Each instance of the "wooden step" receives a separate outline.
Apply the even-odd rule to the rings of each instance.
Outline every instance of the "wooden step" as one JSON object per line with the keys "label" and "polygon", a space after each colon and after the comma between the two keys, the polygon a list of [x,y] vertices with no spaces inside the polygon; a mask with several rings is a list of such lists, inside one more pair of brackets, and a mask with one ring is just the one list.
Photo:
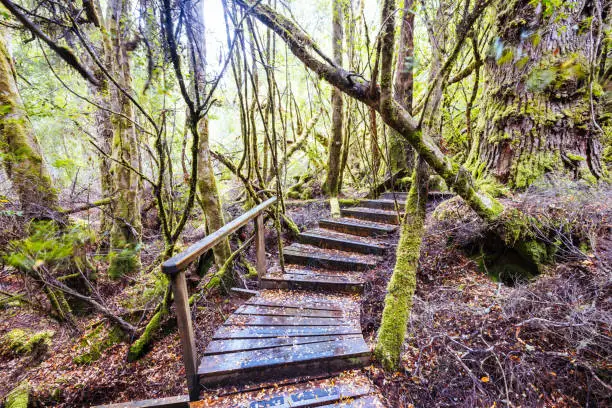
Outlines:
{"label": "wooden step", "polygon": [[399,221],[398,213],[395,211],[381,210],[370,208],[353,207],[349,208],[341,208],[341,215],[344,217],[348,217],[363,220],[398,225]]}
{"label": "wooden step", "polygon": [[356,277],[351,273],[346,273],[323,270],[307,270],[303,269],[287,268],[285,273],[277,272],[273,273],[269,273],[260,280],[261,288],[274,289],[305,290],[350,292],[357,293],[362,292],[364,281]]}
{"label": "wooden step", "polygon": [[[370,362],[370,351],[362,336],[356,304],[351,297],[337,298],[336,302],[321,301],[314,295],[303,295],[280,291],[262,291],[268,298],[260,296],[251,299],[237,310],[213,335],[213,339],[205,351],[198,370],[201,384],[208,387],[230,384],[234,386],[248,383],[312,375],[328,374],[352,368],[358,368]],[[346,310],[340,308],[339,304],[346,305]]]}
{"label": "wooden step", "polygon": [[285,263],[307,266],[313,268],[324,268],[343,271],[364,271],[375,267],[378,260],[374,257],[362,257],[344,252],[332,253],[331,251],[309,246],[294,244],[283,249]]}
{"label": "wooden step", "polygon": [[378,408],[384,406],[376,390],[366,376],[356,371],[351,371],[346,374],[320,380],[306,381],[295,381],[290,383],[278,385],[274,384],[266,385],[241,392],[232,392],[222,396],[210,395],[204,395],[200,401],[191,403],[191,408],[260,408],[267,407],[290,408],[327,407],[364,407]]}
{"label": "wooden step", "polygon": [[304,244],[308,244],[322,248],[362,253],[367,254],[382,255],[386,252],[386,247],[377,243],[367,242],[354,238],[349,235],[334,233],[327,230],[320,229],[316,230],[307,231],[298,235],[298,240]]}
{"label": "wooden step", "polygon": [[359,206],[361,207],[378,209],[385,210],[396,211],[396,202],[401,212],[404,210],[405,202],[404,200],[400,200],[396,201],[392,199],[370,199],[368,200],[364,200],[360,201]]}
{"label": "wooden step", "polygon": [[408,192],[384,192],[381,196],[380,198],[385,199],[392,200],[405,201],[407,197]]}
{"label": "wooden step", "polygon": [[327,219],[319,220],[319,227],[348,234],[366,237],[385,235],[396,231],[397,227],[392,225],[368,222],[358,221],[354,219],[339,218],[337,219]]}

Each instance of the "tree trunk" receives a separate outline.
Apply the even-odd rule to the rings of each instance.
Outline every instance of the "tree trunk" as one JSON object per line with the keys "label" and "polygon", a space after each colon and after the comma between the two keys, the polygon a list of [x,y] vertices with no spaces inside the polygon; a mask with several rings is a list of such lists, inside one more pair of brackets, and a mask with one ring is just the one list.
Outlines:
{"label": "tree trunk", "polygon": [[[198,190],[201,204],[206,220],[207,231],[211,233],[221,228],[225,223],[219,194],[213,168],[209,144],[209,136],[208,117],[203,117],[196,126],[199,134],[198,155]],[[204,19],[202,14],[204,2],[200,0],[196,0],[189,9],[191,13],[193,35],[197,44],[192,48],[193,58],[192,70],[195,78],[195,86],[202,98],[206,96],[206,41]],[[226,239],[213,248],[216,265],[221,268],[231,254],[230,242]]]}
{"label": "tree trunk", "polygon": [[[399,47],[395,74],[394,87],[394,97],[398,103],[404,107],[408,112],[412,113],[413,97],[413,78],[414,56],[414,21],[413,0],[406,0],[404,6],[401,22]],[[411,169],[414,165],[414,152],[409,143],[397,131],[390,130],[389,150],[391,171],[392,175],[399,170],[404,168]]]}
{"label": "tree trunk", "polygon": [[596,102],[604,95],[601,86],[595,82],[592,71],[598,46],[596,36],[592,34],[600,29],[602,18],[594,2],[588,1],[564,2],[558,6],[525,0],[499,3],[496,23],[498,39],[494,45],[494,53],[485,60],[485,73],[488,83],[482,103],[483,111],[476,129],[480,135],[472,147],[468,163],[476,174],[491,174],[499,181],[515,188],[525,188],[546,172],[566,172],[577,178],[601,178],[606,172],[600,161],[602,148],[599,140],[602,135],[599,116],[603,113]]}
{"label": "tree trunk", "polygon": [[0,28],[0,105],[2,109],[0,113],[0,151],[3,155],[3,161],[4,167],[26,216],[38,218],[56,218],[59,207],[57,193],[52,184],[52,180],[45,165],[40,148],[17,87],[12,59],[5,43],[4,30]]}
{"label": "tree trunk", "polygon": [[[335,87],[332,87],[331,96],[332,117],[331,130],[332,133],[328,150],[327,176],[324,185],[325,191],[333,198],[338,196],[342,146],[343,136],[343,101],[342,92]],[[332,5],[332,38],[333,60],[337,66],[342,66],[343,28],[343,4],[342,0],[333,0]],[[336,212],[334,208],[332,208],[332,212]],[[339,208],[337,214],[339,217]]]}
{"label": "tree trunk", "polygon": [[[113,126],[112,152],[114,160],[111,167],[114,189],[118,195],[112,206],[114,221],[111,233],[111,242],[110,263],[108,272],[111,277],[118,277],[140,269],[140,255],[139,251],[141,226],[139,199],[139,179],[137,173],[129,168],[138,168],[138,160],[137,143],[134,122],[133,108],[130,100],[125,94],[115,87],[112,91],[114,111],[120,113],[111,115]],[[129,92],[132,88],[130,65],[126,46],[126,42],[129,36],[127,16],[129,9],[129,0],[113,0],[109,3],[110,11],[110,32],[113,48],[113,60],[114,74],[122,88]]]}

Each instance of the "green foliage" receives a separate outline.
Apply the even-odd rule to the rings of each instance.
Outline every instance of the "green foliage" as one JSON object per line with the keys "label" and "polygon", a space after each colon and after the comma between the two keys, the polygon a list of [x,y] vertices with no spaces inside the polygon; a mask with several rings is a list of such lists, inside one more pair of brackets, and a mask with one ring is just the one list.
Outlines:
{"label": "green foliage", "polygon": [[4,335],[1,340],[2,347],[0,350],[10,351],[19,355],[25,355],[46,350],[51,344],[51,339],[54,335],[54,331],[48,330],[33,332],[22,329],[13,329]]}
{"label": "green foliage", "polygon": [[22,381],[19,385],[10,392],[6,397],[5,408],[27,408],[29,402],[30,384],[26,381]]}
{"label": "green foliage", "polygon": [[77,253],[83,246],[94,240],[94,232],[84,223],[76,222],[60,230],[57,224],[52,221],[35,221],[30,224],[30,235],[23,239],[10,242],[10,252],[3,255],[3,259],[10,265],[25,271],[30,271],[43,265],[49,268],[68,269],[71,264],[71,257]]}

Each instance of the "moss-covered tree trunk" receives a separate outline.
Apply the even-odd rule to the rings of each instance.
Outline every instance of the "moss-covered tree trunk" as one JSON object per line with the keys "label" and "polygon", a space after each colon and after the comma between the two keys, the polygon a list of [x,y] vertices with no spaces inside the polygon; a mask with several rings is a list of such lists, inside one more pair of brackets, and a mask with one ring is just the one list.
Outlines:
{"label": "moss-covered tree trunk", "polygon": [[4,29],[0,27],[0,150],[3,165],[26,216],[38,218],[56,218],[59,207],[57,194],[43,159],[40,148],[30,121],[26,112],[17,86],[12,58],[6,46]]}
{"label": "moss-covered tree trunk", "polygon": [[496,21],[497,37],[485,62],[487,85],[481,106],[482,111],[477,126],[479,137],[473,145],[468,163],[476,173],[489,173],[513,188],[525,188],[545,172],[562,171],[575,177],[600,178],[607,172],[600,162],[602,113],[599,101],[604,94],[592,71],[595,67],[593,55],[597,50],[596,34],[601,27],[601,17],[593,2],[586,0],[570,2],[536,2],[529,0],[515,0],[498,3]]}
{"label": "moss-covered tree trunk", "polygon": [[[113,179],[113,186],[117,194],[112,204],[113,225],[111,232],[111,247],[109,273],[110,277],[117,277],[140,269],[140,241],[141,225],[139,197],[140,192],[139,177],[133,169],[138,169],[138,148],[134,123],[133,107],[130,100],[121,90],[114,87],[112,92],[114,111],[119,113],[110,115],[113,126],[112,153],[114,160],[111,167],[111,172]],[[131,91],[132,83],[128,53],[126,42],[130,37],[128,15],[131,3],[127,0],[113,0],[109,3],[110,11],[109,25],[113,48],[113,60],[114,74],[121,87],[127,92]]]}
{"label": "moss-covered tree trunk", "polygon": [[[199,133],[198,188],[200,200],[206,219],[206,225],[209,233],[217,230],[225,224],[219,193],[213,169],[209,145],[208,118],[204,117],[198,125]],[[229,241],[226,239],[213,248],[216,265],[221,267],[232,253],[229,245]]]}
{"label": "moss-covered tree trunk", "polygon": [[[324,184],[324,190],[331,196],[332,216],[339,216],[339,207],[337,204],[337,197],[339,193],[341,162],[341,156],[343,137],[343,96],[341,91],[335,87],[332,87],[331,96],[332,117],[331,126],[331,136],[328,148],[327,174]],[[335,64],[342,66],[343,54],[342,50],[343,44],[343,0],[332,0],[332,41],[333,59]]]}
{"label": "moss-covered tree trunk", "polygon": [[[203,117],[196,125],[199,137],[198,152],[197,186],[201,204],[208,232],[212,233],[222,227],[225,223],[218,187],[214,173],[209,144],[209,136],[208,117]],[[192,35],[197,44],[192,49],[191,68],[194,78],[194,89],[197,89],[203,99],[206,94],[206,41],[204,19],[202,13],[203,1],[194,1],[189,10],[190,14]],[[221,268],[231,254],[230,242],[226,239],[213,248],[216,265]]]}

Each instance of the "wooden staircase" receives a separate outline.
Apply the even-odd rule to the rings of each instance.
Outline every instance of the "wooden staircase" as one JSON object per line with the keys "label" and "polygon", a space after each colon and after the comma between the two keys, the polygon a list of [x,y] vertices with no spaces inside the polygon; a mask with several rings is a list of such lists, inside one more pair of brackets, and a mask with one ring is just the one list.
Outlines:
{"label": "wooden staircase", "polygon": [[[396,199],[385,193],[380,200],[364,200],[359,207],[341,208],[342,218],[320,220],[318,227],[299,234],[296,242],[283,249],[284,271],[278,265],[266,266],[263,230],[263,215],[276,201],[274,196],[164,263],[162,269],[171,279],[187,380],[190,394],[187,398],[164,399],[118,404],[127,407],[384,407],[382,400],[366,376],[357,369],[370,363],[371,352],[363,337],[360,322],[360,295],[364,285],[364,272],[377,266],[390,248],[388,235],[397,230],[401,215],[402,193],[396,193]],[[186,286],[185,269],[226,237],[250,221],[255,221],[255,241],[260,290],[235,311],[217,330],[198,361]]]}
{"label": "wooden staircase", "polygon": [[[379,238],[397,230],[398,211],[365,207],[341,208],[343,218],[320,220],[318,227],[299,234],[297,242],[284,248],[283,253],[285,265],[284,272],[277,266],[270,267],[260,279],[261,291],[242,306],[219,328],[205,351],[198,370],[201,385],[207,389],[228,384],[235,385],[333,374],[367,365],[371,357],[370,349],[363,338],[359,321],[360,311],[359,296],[364,284],[363,272],[376,267],[389,249],[389,245]],[[357,393],[351,397],[356,400],[367,397],[362,403],[373,404],[360,406],[382,406],[370,389],[366,394]],[[323,399],[311,405],[286,405],[291,406],[322,406]],[[332,399],[329,406],[337,406]],[[373,202],[386,200],[366,200]]]}

